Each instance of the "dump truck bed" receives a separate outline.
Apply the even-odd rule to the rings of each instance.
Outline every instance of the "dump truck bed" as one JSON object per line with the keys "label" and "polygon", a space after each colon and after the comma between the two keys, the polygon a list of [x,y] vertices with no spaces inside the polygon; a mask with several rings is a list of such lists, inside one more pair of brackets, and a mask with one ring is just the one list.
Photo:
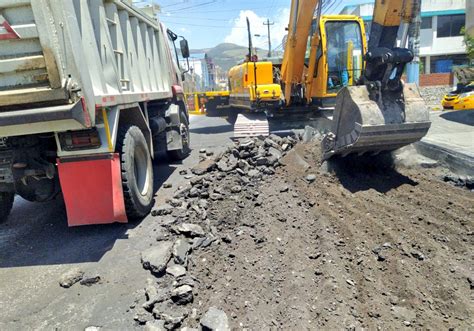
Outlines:
{"label": "dump truck bed", "polygon": [[31,134],[45,132],[86,128],[94,125],[96,121],[96,108],[128,105],[149,100],[171,98],[177,70],[170,70],[169,64],[171,55],[166,45],[168,38],[165,27],[123,1],[113,0],[76,1],[72,0],[2,0],[0,4],[0,131],[2,136]]}

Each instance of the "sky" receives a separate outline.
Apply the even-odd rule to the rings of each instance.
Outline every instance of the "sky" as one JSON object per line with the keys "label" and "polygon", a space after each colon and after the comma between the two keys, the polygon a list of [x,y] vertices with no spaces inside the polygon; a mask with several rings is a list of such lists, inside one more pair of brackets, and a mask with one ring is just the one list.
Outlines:
{"label": "sky", "polygon": [[[289,18],[290,0],[165,0],[147,0],[146,2],[153,2],[161,6],[161,12],[158,17],[165,25],[176,33],[185,37],[188,41],[191,49],[199,49],[213,47],[222,42],[228,42],[240,45],[247,46],[246,16],[251,24],[251,32],[260,36],[253,37],[253,46],[268,49],[267,32],[267,26],[263,24],[268,19],[273,23],[270,27],[272,50],[281,44]],[[326,13],[339,13],[344,6],[359,3],[369,2],[366,0],[325,0],[328,9]]]}

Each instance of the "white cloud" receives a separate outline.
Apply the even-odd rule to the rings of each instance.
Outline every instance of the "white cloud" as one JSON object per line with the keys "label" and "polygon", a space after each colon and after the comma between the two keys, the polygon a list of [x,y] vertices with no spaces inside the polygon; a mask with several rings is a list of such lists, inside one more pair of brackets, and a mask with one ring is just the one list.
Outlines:
{"label": "white cloud", "polygon": [[[248,37],[246,19],[248,17],[250,22],[253,44],[256,47],[266,49],[268,48],[267,39],[267,32],[268,34],[267,26],[263,24],[267,18],[265,17],[261,17],[251,10],[241,10],[238,17],[233,20],[233,26],[231,32],[225,37],[224,42],[233,43],[244,46],[248,46]],[[287,33],[285,30],[288,24],[290,11],[289,8],[280,8],[277,12],[274,18],[270,20],[275,24],[270,26],[271,32],[271,37],[272,49],[281,44],[283,38]],[[261,37],[254,37],[255,33],[261,35]]]}
{"label": "white cloud", "polygon": [[185,27],[181,27],[180,29],[179,27],[179,31],[184,33],[188,33],[191,31],[189,29]]}

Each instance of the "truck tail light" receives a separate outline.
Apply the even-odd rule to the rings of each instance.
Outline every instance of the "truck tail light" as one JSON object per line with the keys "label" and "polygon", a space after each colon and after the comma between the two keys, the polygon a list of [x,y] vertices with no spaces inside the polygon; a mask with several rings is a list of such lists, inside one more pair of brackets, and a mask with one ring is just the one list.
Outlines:
{"label": "truck tail light", "polygon": [[59,133],[59,139],[63,150],[68,151],[87,149],[98,148],[102,145],[100,139],[97,129],[88,129],[90,130],[72,131]]}

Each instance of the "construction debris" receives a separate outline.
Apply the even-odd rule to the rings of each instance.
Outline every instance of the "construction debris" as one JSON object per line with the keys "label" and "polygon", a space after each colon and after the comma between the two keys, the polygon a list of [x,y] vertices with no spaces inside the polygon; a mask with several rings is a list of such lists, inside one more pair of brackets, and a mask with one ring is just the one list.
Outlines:
{"label": "construction debris", "polygon": [[200,323],[202,330],[211,331],[230,331],[229,323],[228,322],[228,318],[225,312],[215,307],[210,307],[206,314],[201,318]]}
{"label": "construction debris", "polygon": [[73,268],[62,275],[59,281],[60,286],[64,288],[68,288],[75,284],[76,283],[82,280],[84,275],[84,271],[83,271],[78,268]]}
{"label": "construction debris", "polygon": [[[286,138],[271,136],[266,138],[243,139],[211,159],[205,159],[193,169],[194,176],[176,190],[174,197],[154,211],[155,216],[166,220],[159,229],[161,241],[147,250],[157,249],[162,242],[167,243],[163,259],[152,264],[167,273],[160,273],[145,290],[143,307],[148,314],[136,319],[138,323],[151,325],[153,319],[168,329],[228,330],[231,326],[256,329],[273,328],[350,328],[383,326],[416,327],[432,326],[442,320],[449,320],[448,325],[464,326],[468,315],[453,307],[449,317],[439,315],[434,305],[438,297],[425,282],[426,277],[435,278],[437,283],[442,282],[443,273],[426,273],[439,258],[446,259],[446,249],[433,249],[439,245],[453,244],[458,235],[437,228],[441,224],[432,216],[442,212],[440,208],[420,210],[420,205],[413,207],[410,198],[427,200],[420,195],[428,183],[415,169],[435,172],[437,168],[408,167],[403,171],[410,171],[410,181],[394,169],[404,163],[387,156],[371,157],[364,163],[354,165],[349,158],[320,167],[320,154],[312,147],[319,138],[314,136],[307,144],[297,144],[301,137]],[[402,229],[420,226],[425,223],[430,226],[431,241],[410,235]],[[423,300],[418,291],[397,287],[407,278],[424,280],[416,286],[423,288]],[[456,216],[462,224],[467,224],[467,211],[458,207]],[[472,287],[464,274],[459,274],[461,287],[468,289]],[[412,306],[405,303],[413,296],[425,304]],[[314,321],[306,321],[302,306],[307,307]],[[309,291],[322,294],[313,300],[305,294]],[[377,301],[376,305],[364,306],[365,300]],[[449,267],[449,278],[459,269]],[[279,313],[268,310],[268,304],[277,309]],[[396,205],[390,207],[391,197],[395,197]],[[341,315],[347,320],[347,325],[341,325]],[[465,302],[465,297],[456,295],[458,301]],[[437,185],[445,185],[440,175]],[[203,309],[203,301],[212,307]],[[455,243],[464,247],[460,239]],[[262,321],[258,316],[267,316]]]}
{"label": "construction debris", "polygon": [[[249,138],[238,141],[224,152],[212,159],[205,159],[190,170],[194,175],[187,186],[178,188],[174,197],[166,204],[151,212],[154,217],[174,217],[174,221],[164,230],[169,232],[159,237],[168,239],[157,241],[155,245],[142,252],[141,257],[143,267],[149,270],[160,280],[147,285],[145,292],[146,301],[142,306],[161,324],[153,324],[147,316],[136,317],[137,323],[146,324],[148,330],[162,325],[169,330],[179,327],[189,314],[185,307],[194,301],[193,288],[196,284],[196,280],[189,276],[189,267],[195,263],[190,254],[195,250],[203,249],[220,242],[231,244],[233,238],[229,235],[219,239],[214,223],[213,214],[208,213],[211,203],[244,198],[254,202],[256,206],[261,205],[257,188],[259,182],[272,175],[281,164],[280,159],[287,154],[298,141],[297,137],[281,137],[274,135],[264,138]],[[212,306],[201,319],[200,323],[202,330],[230,330],[226,313]],[[203,150],[201,154],[207,153]],[[187,172],[181,174],[186,176]]]}

